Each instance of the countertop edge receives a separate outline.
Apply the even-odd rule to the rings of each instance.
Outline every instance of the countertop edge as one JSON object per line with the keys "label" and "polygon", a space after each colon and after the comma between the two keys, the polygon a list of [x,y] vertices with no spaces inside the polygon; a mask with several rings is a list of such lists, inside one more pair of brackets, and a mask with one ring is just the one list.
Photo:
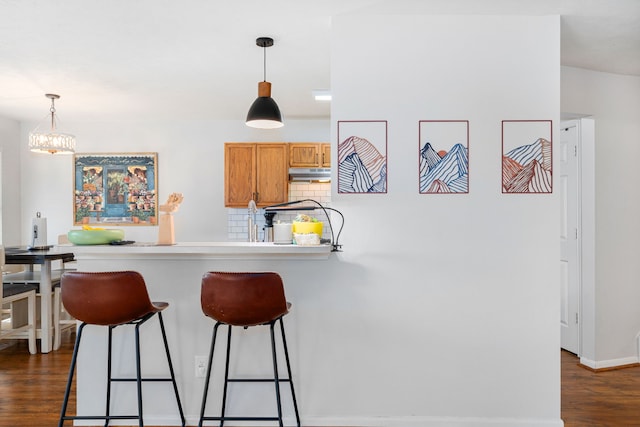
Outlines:
{"label": "countertop edge", "polygon": [[132,259],[253,259],[261,260],[266,259],[328,259],[331,252],[331,245],[302,246],[296,245],[278,245],[273,243],[229,242],[180,242],[173,245],[158,245],[154,243],[141,243],[126,245],[83,245],[63,244],[56,247],[73,252],[77,260],[88,259],[123,258]]}

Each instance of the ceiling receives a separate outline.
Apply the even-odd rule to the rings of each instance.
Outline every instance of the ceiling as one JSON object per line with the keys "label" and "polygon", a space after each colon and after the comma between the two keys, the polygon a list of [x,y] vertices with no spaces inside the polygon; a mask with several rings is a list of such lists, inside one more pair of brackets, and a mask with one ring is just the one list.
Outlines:
{"label": "ceiling", "polygon": [[62,95],[56,106],[61,121],[185,119],[244,119],[250,105],[257,95],[257,85],[263,76],[263,50],[255,45],[256,37],[271,36],[276,44],[266,50],[266,78],[273,83],[272,94],[286,118],[328,118],[330,103],[313,101],[312,90],[330,88],[330,46],[331,16],[351,13],[388,14],[561,15],[561,63],[565,65],[619,74],[640,76],[640,0],[324,0],[320,1],[282,0],[261,1],[167,0],[0,0],[0,116],[23,121],[39,121],[48,115],[50,101],[44,97],[45,92]]}

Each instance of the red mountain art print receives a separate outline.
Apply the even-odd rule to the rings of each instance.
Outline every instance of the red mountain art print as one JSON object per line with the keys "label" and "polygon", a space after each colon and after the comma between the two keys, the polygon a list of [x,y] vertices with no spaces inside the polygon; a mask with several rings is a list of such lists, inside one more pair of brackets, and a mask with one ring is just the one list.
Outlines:
{"label": "red mountain art print", "polygon": [[552,145],[550,141],[544,138],[539,138],[531,144],[517,147],[504,154],[502,160],[502,179],[503,193],[552,193]]}

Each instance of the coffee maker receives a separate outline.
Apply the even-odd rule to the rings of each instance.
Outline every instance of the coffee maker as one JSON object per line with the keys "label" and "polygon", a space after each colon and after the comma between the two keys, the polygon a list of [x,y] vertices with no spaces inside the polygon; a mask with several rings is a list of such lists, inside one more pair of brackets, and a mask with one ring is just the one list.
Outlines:
{"label": "coffee maker", "polygon": [[273,227],[273,218],[276,214],[278,212],[270,211],[266,211],[264,214],[265,219],[264,234],[264,242],[273,242],[274,240]]}

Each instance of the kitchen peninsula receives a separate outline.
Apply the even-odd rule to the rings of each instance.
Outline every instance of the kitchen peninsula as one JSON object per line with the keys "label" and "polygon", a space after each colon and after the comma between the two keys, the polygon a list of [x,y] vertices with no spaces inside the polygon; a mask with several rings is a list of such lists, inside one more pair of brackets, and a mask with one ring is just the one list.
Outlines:
{"label": "kitchen peninsula", "polygon": [[[298,294],[305,286],[306,276],[318,279],[332,257],[330,245],[304,246],[241,242],[194,242],[163,246],[147,243],[116,246],[106,245],[72,246],[80,271],[105,271],[134,270],[140,272],[145,279],[150,297],[154,301],[167,301],[170,307],[163,314],[179,390],[188,425],[197,425],[204,381],[196,367],[195,358],[208,355],[213,321],[203,315],[200,306],[200,288],[202,275],[208,271],[276,271],[283,277],[287,299],[293,303],[292,313],[286,317],[289,349],[292,359],[293,376],[297,380],[304,377],[301,347],[303,339],[312,338],[314,333],[307,335],[298,322],[297,315],[301,315],[305,302]],[[106,355],[106,328],[89,327],[85,329],[78,361],[77,386],[77,406],[79,414],[100,414],[104,412]],[[269,338],[268,328],[250,328],[234,335],[235,341],[232,345],[242,346],[241,359],[232,361],[232,370],[237,366],[240,374],[269,374],[272,368],[269,352],[263,349]],[[150,425],[180,425],[171,390],[166,384],[150,383],[144,386],[144,421]],[[163,352],[157,322],[151,322],[141,329],[141,339],[143,376],[163,376],[166,371],[166,361],[157,355]],[[261,384],[244,386],[242,402],[233,401],[228,404],[229,413],[235,412],[269,414],[274,410],[270,396],[273,390]],[[114,330],[114,371],[122,376],[135,375],[134,359],[128,356],[133,350],[133,328],[124,327]],[[112,414],[135,412],[135,385],[116,382],[112,387]],[[211,411],[217,411],[221,377],[214,367],[210,392]],[[285,418],[291,415],[285,406]]]}

